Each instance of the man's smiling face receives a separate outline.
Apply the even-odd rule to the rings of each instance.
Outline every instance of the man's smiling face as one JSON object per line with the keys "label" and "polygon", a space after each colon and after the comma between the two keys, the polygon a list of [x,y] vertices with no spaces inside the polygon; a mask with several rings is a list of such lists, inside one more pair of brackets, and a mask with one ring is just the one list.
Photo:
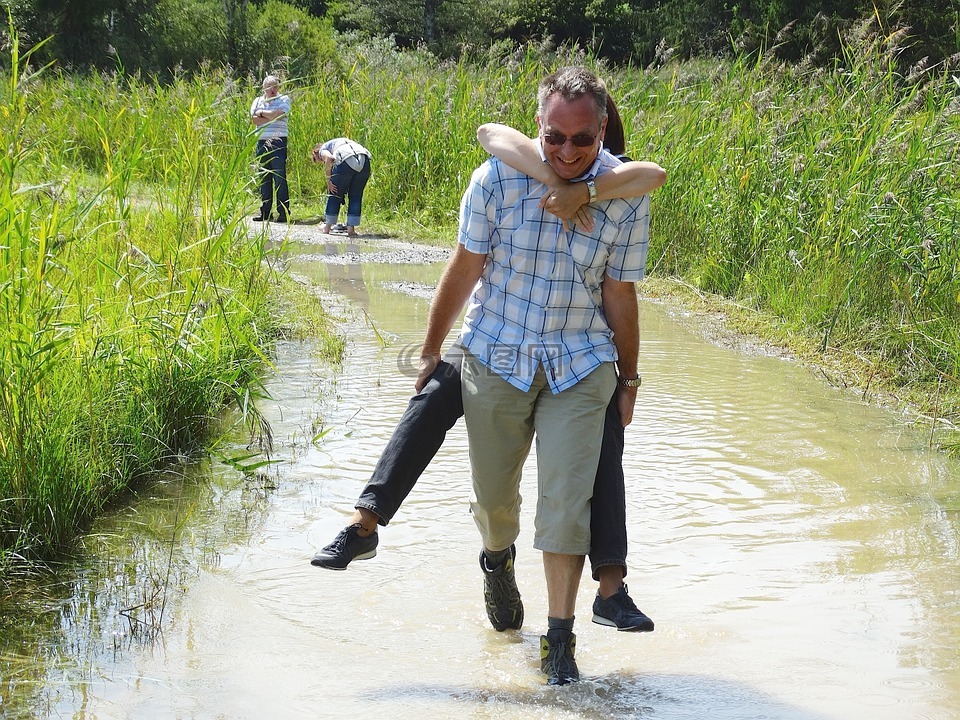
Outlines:
{"label": "man's smiling face", "polygon": [[[601,123],[596,103],[592,96],[586,95],[571,101],[563,99],[560,95],[554,94],[547,99],[543,106],[543,111],[537,118],[546,160],[561,178],[570,180],[584,174],[592,165],[600,151],[606,120]],[[592,142],[582,147],[575,144],[575,140],[586,143],[592,137]],[[561,140],[562,144],[551,144],[550,139],[556,141]]]}

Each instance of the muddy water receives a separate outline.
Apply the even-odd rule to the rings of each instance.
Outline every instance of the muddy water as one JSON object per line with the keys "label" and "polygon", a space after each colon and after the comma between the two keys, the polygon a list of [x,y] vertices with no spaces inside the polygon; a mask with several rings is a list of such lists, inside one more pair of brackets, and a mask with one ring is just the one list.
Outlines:
{"label": "muddy water", "polygon": [[[547,688],[537,668],[538,637],[545,623],[545,588],[538,556],[531,547],[532,501],[526,504],[517,567],[528,618],[521,632],[498,634],[487,625],[482,605],[477,532],[467,511],[468,483],[464,430],[458,426],[393,523],[382,531],[379,556],[338,573],[312,568],[308,557],[339,530],[410,394],[409,350],[420,338],[439,265],[412,265],[379,255],[357,260],[346,246],[310,247],[292,269],[327,292],[350,340],[342,369],[324,367],[307,343],[281,344],[264,409],[274,427],[277,464],[246,474],[218,460],[184,466],[163,476],[134,503],[98,525],[77,561],[4,605],[0,667],[4,717],[140,718],[336,718],[361,715],[407,718],[614,718],[891,720],[960,717],[960,467],[926,451],[926,439],[896,415],[824,385],[808,371],[785,361],[708,345],[663,307],[645,302],[641,306],[643,387],[627,443],[630,592],[658,624],[653,635],[619,633],[589,622],[594,584],[585,576],[579,600],[578,655],[584,682],[567,688]],[[222,452],[235,458],[245,452],[239,437]]]}

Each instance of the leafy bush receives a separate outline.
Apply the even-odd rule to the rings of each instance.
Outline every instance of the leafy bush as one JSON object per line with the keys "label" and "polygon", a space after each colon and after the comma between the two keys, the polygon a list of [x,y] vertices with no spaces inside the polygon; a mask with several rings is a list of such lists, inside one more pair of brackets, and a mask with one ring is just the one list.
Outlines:
{"label": "leafy bush", "polygon": [[328,73],[339,74],[340,65],[333,36],[332,24],[326,20],[313,17],[299,9],[279,0],[268,0],[259,8],[251,8],[252,15],[248,19],[248,32],[243,51],[246,68],[263,72],[283,69],[291,77],[306,77],[318,73]]}

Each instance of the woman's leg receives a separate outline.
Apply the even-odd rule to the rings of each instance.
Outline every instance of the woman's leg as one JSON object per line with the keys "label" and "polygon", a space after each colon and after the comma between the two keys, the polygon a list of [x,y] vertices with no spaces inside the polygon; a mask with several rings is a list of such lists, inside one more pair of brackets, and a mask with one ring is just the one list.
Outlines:
{"label": "woman's leg", "polygon": [[[615,393],[606,409],[602,442],[591,507],[591,550],[589,555],[594,579],[601,580],[601,568],[608,568],[602,573],[604,581],[619,573],[619,581],[627,574],[626,556],[627,546],[624,475],[622,465],[624,446],[624,430],[617,407]],[[601,592],[610,589],[601,586]]]}
{"label": "woman's leg", "polygon": [[339,213],[344,201],[346,190],[348,186],[352,171],[345,163],[341,163],[334,166],[331,172],[331,182],[336,188],[336,192],[328,195],[325,214],[325,221],[328,226],[334,225],[338,220]]}
{"label": "woman's leg", "polygon": [[363,559],[375,555],[377,524],[388,524],[444,441],[446,433],[463,414],[458,356],[453,363],[441,362],[424,388],[411,399],[389,442],[382,453],[372,476],[357,501],[355,511],[348,524],[331,543],[313,556],[312,564],[330,569],[343,570],[354,558]]}
{"label": "woman's leg", "polygon": [[594,622],[615,627],[620,630],[651,631],[655,628],[653,621],[638,609],[628,594],[623,580],[627,573],[627,542],[625,496],[625,483],[622,463],[624,448],[624,429],[616,403],[616,392],[605,412],[604,430],[591,507],[591,545],[590,558],[594,580],[599,580],[599,591],[594,603]]}
{"label": "woman's leg", "polygon": [[370,160],[364,155],[364,164],[361,170],[356,172],[350,181],[347,214],[347,222],[346,220],[348,234],[352,232],[361,222],[363,192],[371,174]]}
{"label": "woman's leg", "polygon": [[357,501],[358,510],[366,509],[376,514],[379,524],[386,526],[414,486],[443,443],[446,433],[463,414],[459,367],[447,362],[441,362],[424,388],[409,401],[407,408],[382,453],[371,477]]}

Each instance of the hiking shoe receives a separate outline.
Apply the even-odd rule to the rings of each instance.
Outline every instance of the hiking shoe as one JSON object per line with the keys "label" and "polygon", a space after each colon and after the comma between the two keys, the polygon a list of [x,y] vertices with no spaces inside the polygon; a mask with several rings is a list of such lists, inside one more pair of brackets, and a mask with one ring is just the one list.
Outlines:
{"label": "hiking shoe", "polygon": [[565,685],[569,683],[579,681],[580,675],[575,659],[576,636],[570,632],[567,640],[552,640],[546,635],[540,637],[541,648],[541,669],[547,676],[549,685]]}
{"label": "hiking shoe", "polygon": [[367,537],[360,537],[357,530],[363,526],[359,524],[353,524],[341,530],[333,541],[315,554],[311,561],[312,565],[333,570],[345,570],[349,563],[354,560],[368,559],[375,556],[378,543],[378,533],[374,533]]}
{"label": "hiking shoe", "polygon": [[516,556],[516,546],[511,544],[509,556],[495,569],[488,569],[486,555],[482,550],[479,558],[484,577],[484,597],[487,615],[493,627],[498,631],[521,628],[523,620],[523,607],[514,572],[514,560]]}
{"label": "hiking shoe", "polygon": [[614,627],[621,631],[650,632],[654,631],[654,623],[651,619],[638,609],[628,593],[627,585],[622,584],[616,593],[607,599],[602,599],[598,592],[593,605],[593,623]]}

